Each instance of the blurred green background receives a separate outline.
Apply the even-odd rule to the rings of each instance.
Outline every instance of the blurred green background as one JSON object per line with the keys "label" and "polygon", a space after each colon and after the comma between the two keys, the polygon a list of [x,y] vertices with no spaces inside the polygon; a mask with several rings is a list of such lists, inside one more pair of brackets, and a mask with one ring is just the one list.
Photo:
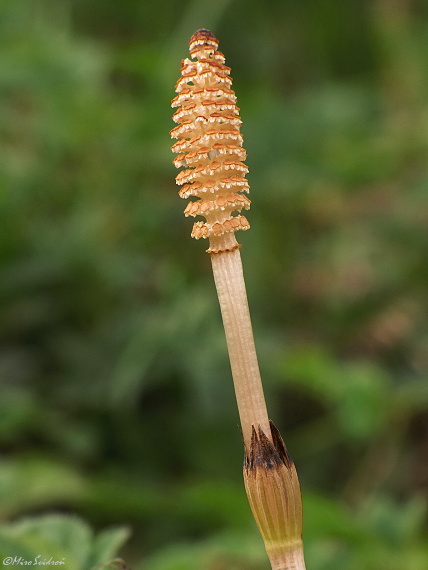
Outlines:
{"label": "blurred green background", "polygon": [[269,565],[244,493],[241,470],[243,451],[223,331],[205,242],[190,239],[191,222],[181,214],[186,203],[178,198],[169,131],[172,127],[170,102],[191,34],[202,26],[213,30],[231,69],[242,117],[251,189],[250,231],[239,235],[259,356],[269,409],[298,467],[305,507],[304,536],[308,570],[425,570],[428,566],[427,513],[428,463],[428,268],[428,2],[421,0],[269,0],[162,0],[0,0],[0,378],[0,556],[54,553],[78,570],[110,560],[118,551],[133,570],[267,570]]}

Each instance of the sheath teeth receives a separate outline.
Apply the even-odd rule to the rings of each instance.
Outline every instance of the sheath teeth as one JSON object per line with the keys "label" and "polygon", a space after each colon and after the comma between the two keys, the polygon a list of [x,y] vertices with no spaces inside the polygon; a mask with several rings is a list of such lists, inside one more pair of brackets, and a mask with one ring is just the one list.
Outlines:
{"label": "sheath teeth", "polygon": [[178,155],[173,162],[177,168],[185,167],[176,177],[177,184],[182,185],[178,195],[183,198],[194,197],[198,199],[189,203],[184,212],[186,216],[204,216],[207,221],[196,221],[191,236],[197,239],[216,237],[241,229],[249,229],[249,224],[245,216],[232,214],[250,208],[250,200],[240,192],[249,192],[249,185],[244,175],[249,171],[244,162],[246,153],[242,146],[243,140],[240,131],[241,121],[234,91],[230,88],[232,81],[229,68],[224,63],[225,59],[222,53],[218,51],[218,41],[210,31],[200,30],[191,37],[189,50],[191,58],[184,59],[182,63],[181,76],[176,85],[177,96],[172,100],[171,106],[177,109],[172,118],[178,124],[171,132],[171,137],[179,140],[172,146],[172,151]]}

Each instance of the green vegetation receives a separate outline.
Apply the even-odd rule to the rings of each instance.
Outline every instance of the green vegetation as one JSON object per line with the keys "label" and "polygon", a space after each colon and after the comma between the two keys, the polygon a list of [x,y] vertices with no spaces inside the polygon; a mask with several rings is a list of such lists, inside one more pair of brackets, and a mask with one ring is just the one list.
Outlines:
{"label": "green vegetation", "polygon": [[189,37],[199,26],[213,29],[232,69],[248,155],[252,230],[239,236],[268,407],[298,467],[305,509],[304,532],[307,567],[311,570],[425,570],[427,566],[428,274],[426,269],[428,174],[428,6],[425,1],[319,2],[172,1],[1,0],[0,5],[0,519],[1,556],[59,555],[77,570],[113,560],[129,529],[132,534],[119,554],[133,570],[267,570],[267,559],[242,486],[242,448],[226,347],[205,244],[190,239],[191,224],[181,213],[184,203],[177,197],[168,132],[172,127],[170,101]]}

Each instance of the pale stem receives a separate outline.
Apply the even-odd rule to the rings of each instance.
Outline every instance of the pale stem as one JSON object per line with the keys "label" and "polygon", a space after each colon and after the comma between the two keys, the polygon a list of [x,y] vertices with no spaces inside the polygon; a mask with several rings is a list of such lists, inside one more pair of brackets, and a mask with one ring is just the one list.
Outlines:
{"label": "pale stem", "polygon": [[249,451],[253,426],[260,426],[265,434],[271,439],[271,435],[267,411],[256,352],[240,253],[239,248],[233,251],[211,254],[212,265],[224,326],[239,413],[245,446]]}
{"label": "pale stem", "polygon": [[286,550],[275,555],[269,554],[269,558],[271,565],[272,570],[306,570],[305,562],[304,560],[303,545],[301,544],[292,550]]}

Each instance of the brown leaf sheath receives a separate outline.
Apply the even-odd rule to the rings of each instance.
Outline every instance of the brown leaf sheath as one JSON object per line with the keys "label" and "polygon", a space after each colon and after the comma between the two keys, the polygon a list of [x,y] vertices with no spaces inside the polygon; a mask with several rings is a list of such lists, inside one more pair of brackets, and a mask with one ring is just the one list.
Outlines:
{"label": "brown leaf sheath", "polygon": [[272,422],[270,422],[270,432],[272,439],[271,441],[259,426],[257,431],[253,426],[251,446],[244,459],[244,480],[247,494],[253,514],[262,536],[273,570],[305,570],[303,555],[302,530],[302,503],[299,483],[295,466],[288,452],[280,434]]}

